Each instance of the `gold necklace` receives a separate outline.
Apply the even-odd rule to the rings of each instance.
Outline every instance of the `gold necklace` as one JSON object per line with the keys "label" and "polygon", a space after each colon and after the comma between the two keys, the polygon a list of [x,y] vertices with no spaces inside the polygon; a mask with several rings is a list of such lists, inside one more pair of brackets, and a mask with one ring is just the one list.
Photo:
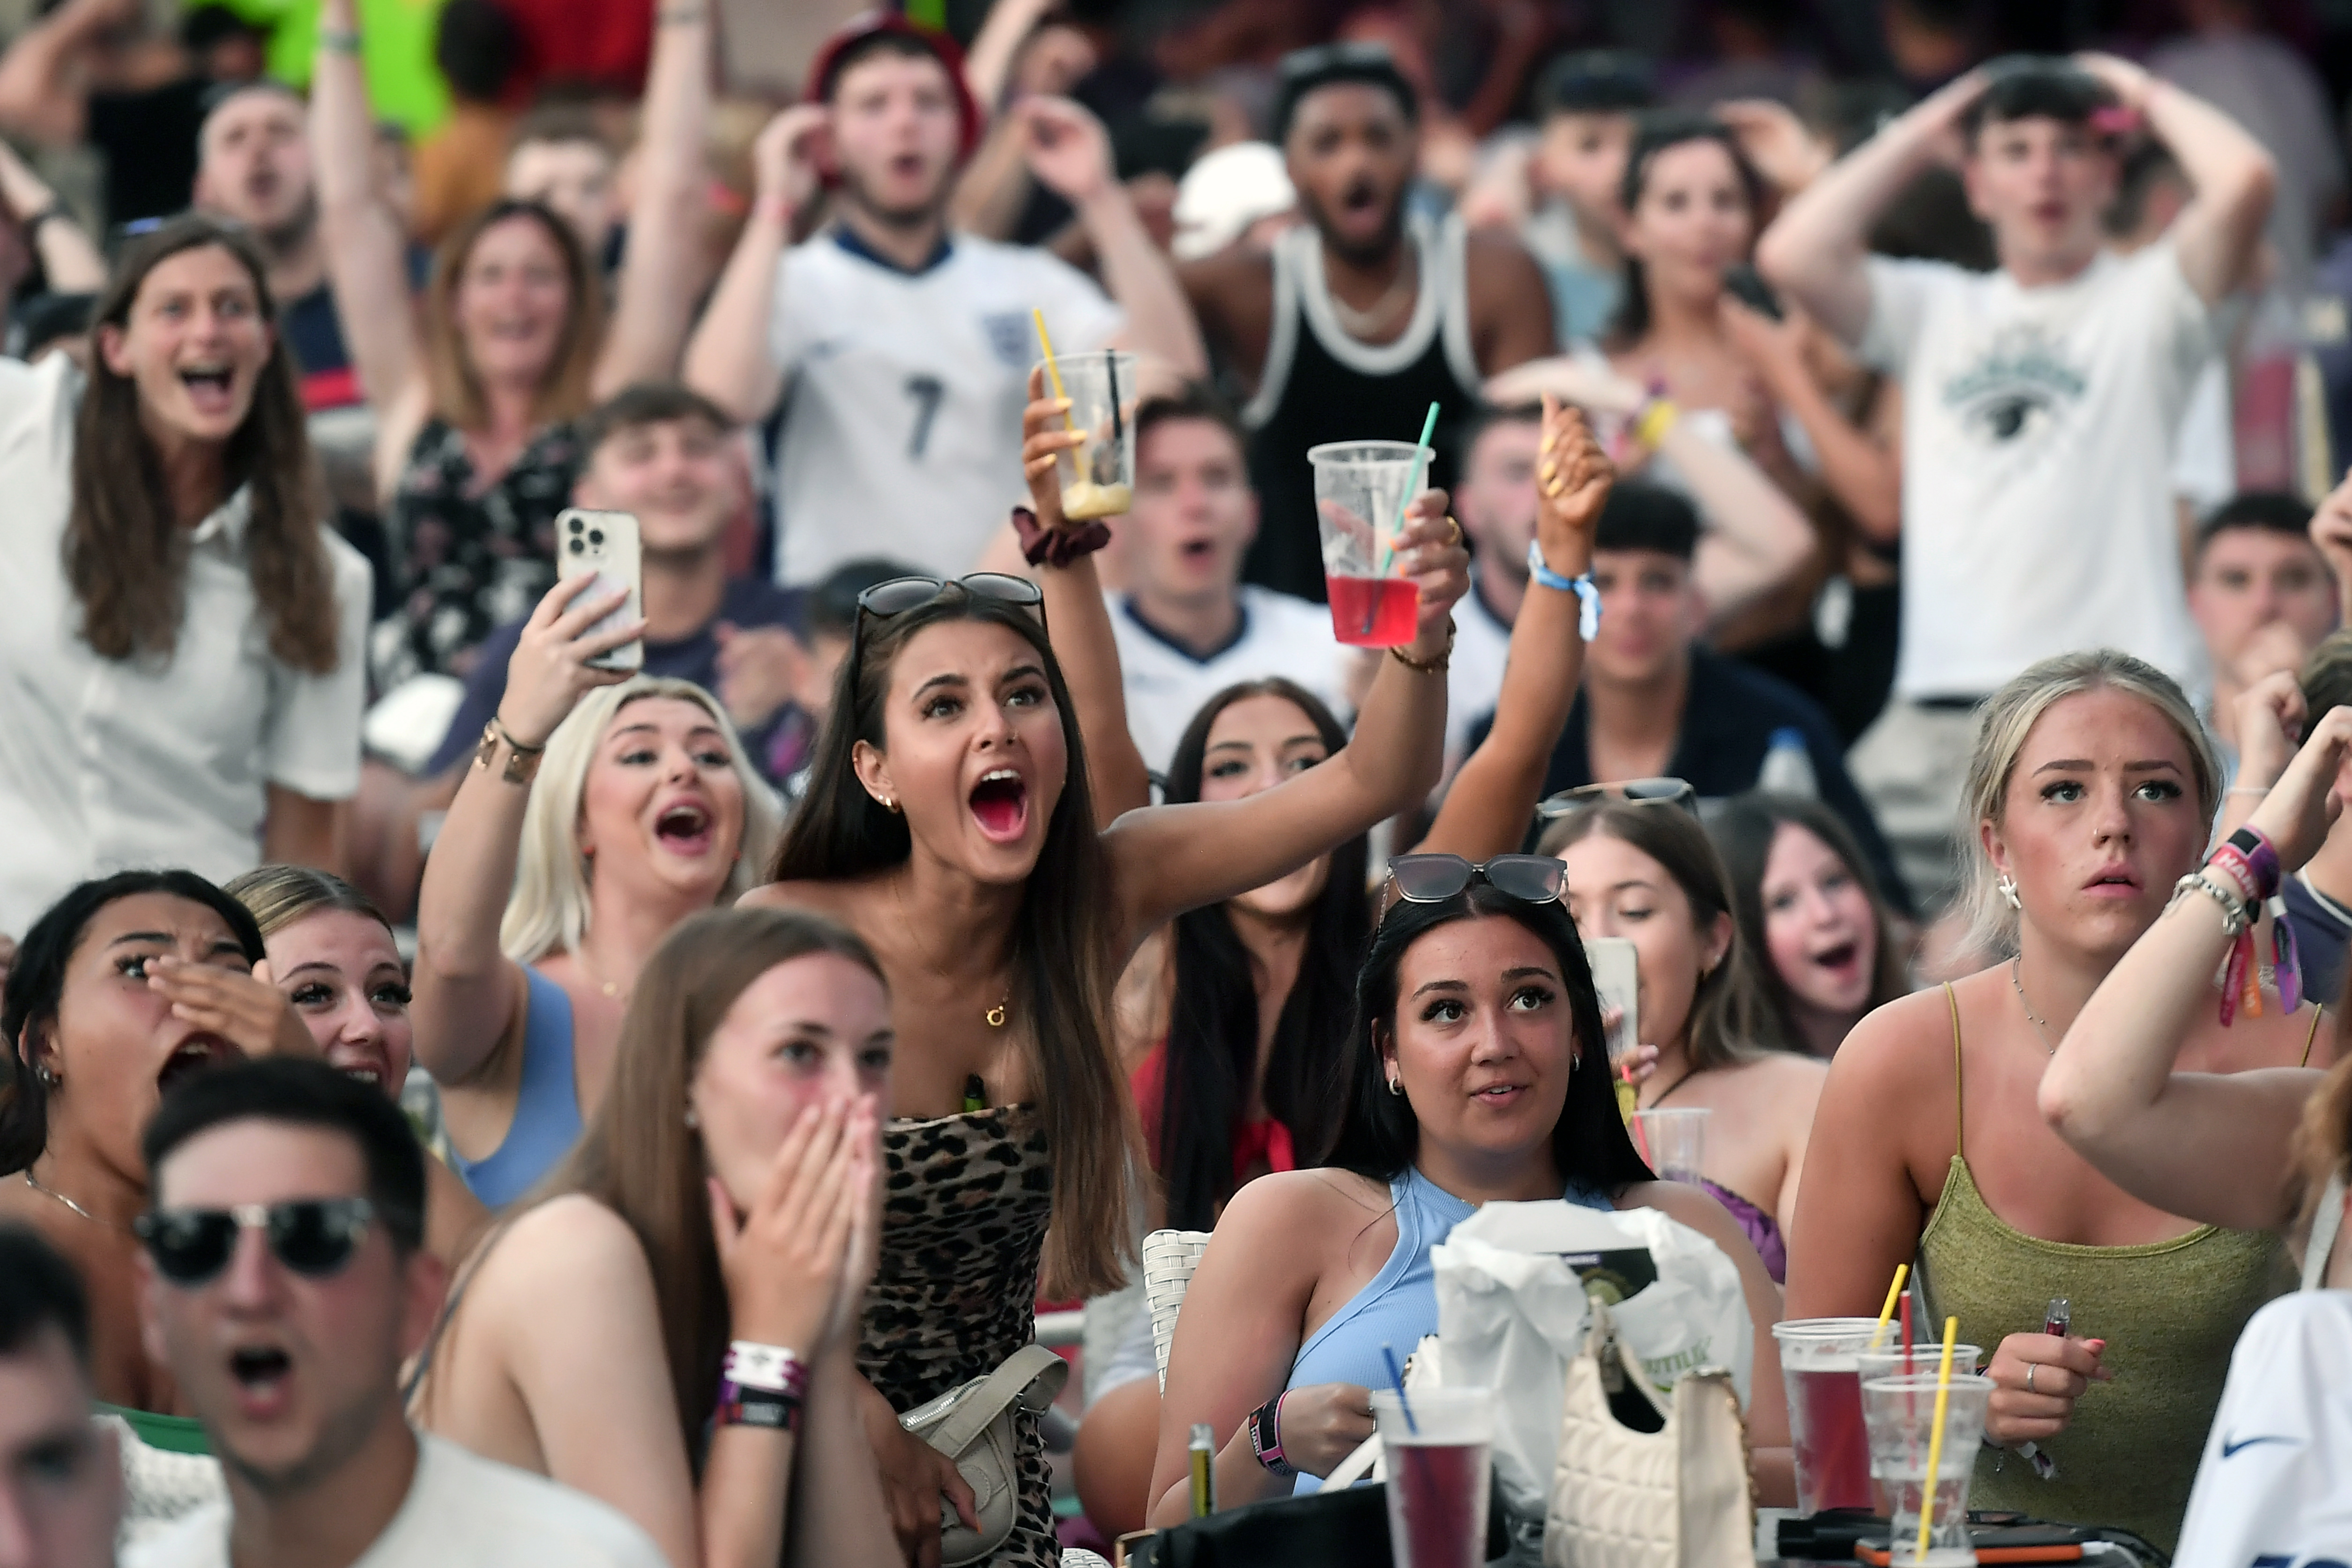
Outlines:
{"label": "gold necklace", "polygon": [[[933,957],[908,913],[902,890],[893,884],[894,900],[899,907],[908,936],[928,967],[934,973],[943,972],[943,967]],[[991,1029],[1003,1029],[1009,1018],[1010,984],[997,1004],[985,1009],[981,1017]]]}
{"label": "gold necklace", "polygon": [[68,1196],[40,1182],[28,1167],[19,1173],[27,1186],[36,1191],[48,1197],[85,1220],[113,1229],[123,1228],[92,1214]]}
{"label": "gold necklace", "polygon": [[2021,959],[2013,958],[2011,967],[2012,984],[2026,1017],[2035,1027],[2048,1053],[2054,1058],[2055,1045],[2050,1040],[2044,1021],[2034,1014],[2022,988],[2019,971]]}
{"label": "gold necklace", "polygon": [[590,983],[596,986],[605,998],[620,999],[625,1006],[634,991],[625,992],[615,983],[600,979],[587,963],[583,946],[583,950],[575,951],[572,955],[576,967]]}

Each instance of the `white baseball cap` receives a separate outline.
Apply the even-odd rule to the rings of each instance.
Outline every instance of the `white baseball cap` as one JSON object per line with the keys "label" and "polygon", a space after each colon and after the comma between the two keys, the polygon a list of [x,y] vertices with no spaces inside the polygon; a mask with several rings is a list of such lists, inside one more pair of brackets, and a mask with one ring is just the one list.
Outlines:
{"label": "white baseball cap", "polygon": [[1192,164],[1181,180],[1172,214],[1177,226],[1171,248],[1177,259],[1190,260],[1210,256],[1232,244],[1257,221],[1290,211],[1296,205],[1296,192],[1286,173],[1282,152],[1269,142],[1251,141],[1225,145],[1206,154]]}

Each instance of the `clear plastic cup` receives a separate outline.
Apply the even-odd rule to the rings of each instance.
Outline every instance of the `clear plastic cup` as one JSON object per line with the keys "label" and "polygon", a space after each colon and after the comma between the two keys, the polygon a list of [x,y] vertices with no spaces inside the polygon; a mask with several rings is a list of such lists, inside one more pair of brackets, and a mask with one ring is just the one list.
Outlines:
{"label": "clear plastic cup", "polygon": [[1137,358],[1133,353],[1108,350],[1080,355],[1053,357],[1044,383],[1048,392],[1068,398],[1070,427],[1087,435],[1083,444],[1057,455],[1057,467],[1063,511],[1069,519],[1087,520],[1122,514],[1130,509],[1134,479],[1133,417],[1138,405]]}
{"label": "clear plastic cup", "polygon": [[1432,449],[1406,442],[1360,441],[1326,444],[1309,449],[1318,527],[1335,637],[1342,643],[1373,647],[1398,646],[1413,640],[1418,623],[1418,589],[1405,575],[1394,535],[1417,477],[1424,478]]}
{"label": "clear plastic cup", "polygon": [[[1969,1495],[1990,1394],[1995,1386],[1990,1378],[1954,1372],[1947,1396],[1942,1444],[1929,1481],[1939,1372],[1932,1367],[1926,1372],[1868,1379],[1862,1384],[1863,1411],[1867,1432],[1871,1474],[1885,1490],[1891,1533],[1891,1562],[1897,1568],[1961,1568],[1977,1563],[1967,1526]],[[1922,1505],[1931,1485],[1935,1500],[1927,1552],[1918,1550]]]}
{"label": "clear plastic cup", "polygon": [[1711,1111],[1701,1106],[1638,1110],[1634,1115],[1652,1170],[1662,1179],[1694,1184],[1700,1181],[1704,1157],[1706,1130]]}
{"label": "clear plastic cup", "polygon": [[[1899,1324],[1891,1322],[1880,1350],[1861,1352],[1856,1358],[1858,1378],[1865,1385],[1874,1378],[1937,1372],[1941,1362],[1941,1342],[1916,1341],[1910,1352],[1904,1352],[1899,1343]],[[1955,1375],[1974,1375],[1985,1357],[1979,1346],[1956,1343],[1952,1364]]]}
{"label": "clear plastic cup", "polygon": [[[1484,1387],[1416,1389],[1402,1399],[1395,1390],[1374,1390],[1370,1396],[1386,1464],[1386,1490],[1394,1568],[1479,1568],[1485,1562],[1495,1416],[1492,1393]],[[1409,1400],[1412,1420],[1404,1414]]]}
{"label": "clear plastic cup", "polygon": [[1780,1348],[1793,1450],[1799,1514],[1810,1515],[1831,1508],[1874,1509],[1869,1444],[1864,1426],[1857,1359],[1867,1347],[1878,1325],[1874,1318],[1792,1319],[1772,1325]]}

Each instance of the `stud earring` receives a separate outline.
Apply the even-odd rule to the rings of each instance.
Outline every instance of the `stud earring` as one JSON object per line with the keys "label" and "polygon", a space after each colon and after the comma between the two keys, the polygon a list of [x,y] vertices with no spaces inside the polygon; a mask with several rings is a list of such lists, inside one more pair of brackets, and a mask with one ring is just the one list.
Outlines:
{"label": "stud earring", "polygon": [[46,1089],[54,1089],[60,1083],[61,1078],[45,1061],[35,1067],[34,1075],[37,1081]]}
{"label": "stud earring", "polygon": [[1997,891],[2012,911],[2021,911],[2021,902],[2017,883],[2010,874],[2003,873],[1997,882]]}
{"label": "stud earring", "polygon": [[690,1107],[685,1111],[683,1121],[686,1127],[689,1129],[698,1129],[699,1124],[698,1113]]}

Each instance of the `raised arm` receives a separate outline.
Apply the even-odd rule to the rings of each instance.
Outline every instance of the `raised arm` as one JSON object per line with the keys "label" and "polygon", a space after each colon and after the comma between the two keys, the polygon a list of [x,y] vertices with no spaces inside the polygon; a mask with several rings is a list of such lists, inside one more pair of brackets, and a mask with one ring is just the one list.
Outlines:
{"label": "raised arm", "polygon": [[2108,54],[2084,54],[2076,62],[2108,84],[2126,106],[2137,111],[2185,172],[2194,194],[2173,225],[2171,235],[2184,277],[2209,306],[2241,288],[2248,280],[2277,186],[2277,167],[2260,143],[2228,115],[2179,87],[2153,76],[2137,66]]}
{"label": "raised arm", "polygon": [[1011,112],[1021,120],[1029,167],[1035,177],[1072,204],[1091,243],[1106,289],[1128,317],[1121,344],[1156,357],[1186,379],[1208,375],[1207,353],[1189,301],[1170,260],[1158,249],[1115,173],[1108,135],[1091,112],[1067,99],[1036,97],[1025,99]]}
{"label": "raised arm", "polygon": [[1828,170],[1792,199],[1758,244],[1757,265],[1777,287],[1789,294],[1849,347],[1858,342],[1870,323],[1871,296],[1865,266],[1868,230],[1883,211],[1932,162],[1936,150],[1985,87],[1981,72],[1969,72],[1930,96]]}
{"label": "raised arm", "polygon": [[[1122,674],[1116,640],[1092,553],[1080,554],[1055,567],[1049,552],[1039,565],[1049,636],[1076,709],[1087,756],[1088,778],[1097,826],[1106,828],[1128,810],[1150,805],[1150,774],[1127,723]],[[1039,526],[1051,537],[1070,528],[1061,508],[1055,455],[1078,444],[1086,434],[1066,429],[1066,401],[1044,396],[1042,368],[1031,369],[1031,401],[1024,413],[1024,465]]]}
{"label": "raised arm", "polygon": [[2348,474],[2319,504],[2309,526],[2309,535],[2334,575],[2339,603],[2339,625],[2352,625],[2352,472]]}
{"label": "raised arm", "polygon": [[[2252,1229],[2276,1228],[2290,1219],[2296,1194],[2290,1145],[2305,1103],[2321,1075],[2305,1068],[2212,1074],[2177,1071],[2174,1060],[2195,1018],[2215,1000],[2211,979],[2231,949],[2219,903],[2200,892],[2180,897],[2116,964],[2069,1029],[2042,1081],[2037,1100],[2044,1117],[2067,1143],[2117,1185],[2155,1207],[2206,1223]],[[2352,786],[2352,707],[2323,715],[2283,776],[2255,809],[2249,824],[2273,843],[2284,873],[2298,869],[2321,844]]]}
{"label": "raised arm", "polygon": [[27,236],[41,262],[50,290],[58,293],[95,293],[102,290],[108,275],[107,264],[78,220],[64,206],[51,188],[42,182],[5,141],[0,141],[0,193],[22,227],[36,218],[41,220]]}
{"label": "raised arm", "polygon": [[593,390],[599,401],[638,381],[666,379],[674,374],[703,280],[697,273],[709,184],[704,149],[711,102],[710,8],[700,0],[683,5],[654,0],[654,44],[642,116],[635,188],[614,312],[595,367]]}
{"label": "raised arm", "polygon": [[757,190],[751,214],[687,350],[682,367],[683,380],[745,424],[764,419],[782,390],[785,368],[777,363],[771,345],[771,329],[781,287],[781,262],[789,245],[793,217],[816,191],[815,150],[829,138],[827,108],[805,103],[782,111],[761,131],[753,149]]}
{"label": "raised arm", "polygon": [[1349,745],[1326,762],[1263,792],[1238,800],[1189,803],[1129,812],[1106,833],[1124,921],[1122,959],[1150,930],[1176,915],[1264,884],[1423,800],[1442,771],[1446,695],[1444,668],[1453,636],[1451,609],[1467,589],[1466,559],[1458,528],[1447,517],[1444,491],[1425,491],[1412,503],[1395,548],[1420,596],[1415,638],[1382,657]]}
{"label": "raised arm", "polygon": [[86,125],[88,89],[84,78],[86,52],[106,31],[138,20],[142,9],[134,0],[71,0],[25,29],[0,57],[0,129],[52,146],[70,146],[82,141]]}
{"label": "raised arm", "polygon": [[[1491,729],[1458,771],[1434,822],[1416,850],[1456,853],[1477,862],[1520,847],[1544,780],[1550,755],[1575,700],[1584,646],[1580,625],[1581,601],[1574,591],[1532,580],[1511,633],[1510,648]],[[1574,580],[1589,572],[1592,530],[1614,480],[1614,472],[1581,415],[1546,394],[1538,476],[1538,542],[1549,572]]]}
{"label": "raised arm", "polygon": [[360,55],[354,0],[326,0],[320,17],[310,112],[321,238],[332,296],[356,373],[377,417],[374,464],[378,497],[390,496],[425,413],[423,358],[404,259],[404,235],[399,219],[377,191],[373,175],[374,133]]}
{"label": "raised arm", "polygon": [[997,0],[990,8],[965,57],[964,76],[967,89],[984,114],[992,114],[1002,100],[1022,47],[1053,5],[1053,0]]}
{"label": "raised arm", "polygon": [[1883,384],[1870,413],[1879,432],[1858,428],[1833,404],[1806,361],[1806,320],[1793,314],[1777,322],[1726,293],[1719,307],[1727,334],[1766,384],[1774,402],[1795,416],[1820,457],[1822,476],[1829,489],[1867,538],[1892,545],[1901,535],[1900,420],[1889,417],[1899,408],[1900,385],[1890,379]]}
{"label": "raised arm", "polygon": [[507,779],[514,746],[542,747],[586,691],[627,678],[627,672],[598,671],[584,661],[641,635],[641,623],[589,634],[588,628],[623,601],[619,591],[600,596],[587,591],[594,578],[582,575],[556,584],[536,607],[519,641],[497,721],[505,737],[486,765],[468,764],[425,867],[419,895],[413,1003],[417,1058],[444,1088],[469,1083],[487,1068],[507,1038],[523,994],[519,967],[500,950],[499,929],[515,872],[530,786]]}

